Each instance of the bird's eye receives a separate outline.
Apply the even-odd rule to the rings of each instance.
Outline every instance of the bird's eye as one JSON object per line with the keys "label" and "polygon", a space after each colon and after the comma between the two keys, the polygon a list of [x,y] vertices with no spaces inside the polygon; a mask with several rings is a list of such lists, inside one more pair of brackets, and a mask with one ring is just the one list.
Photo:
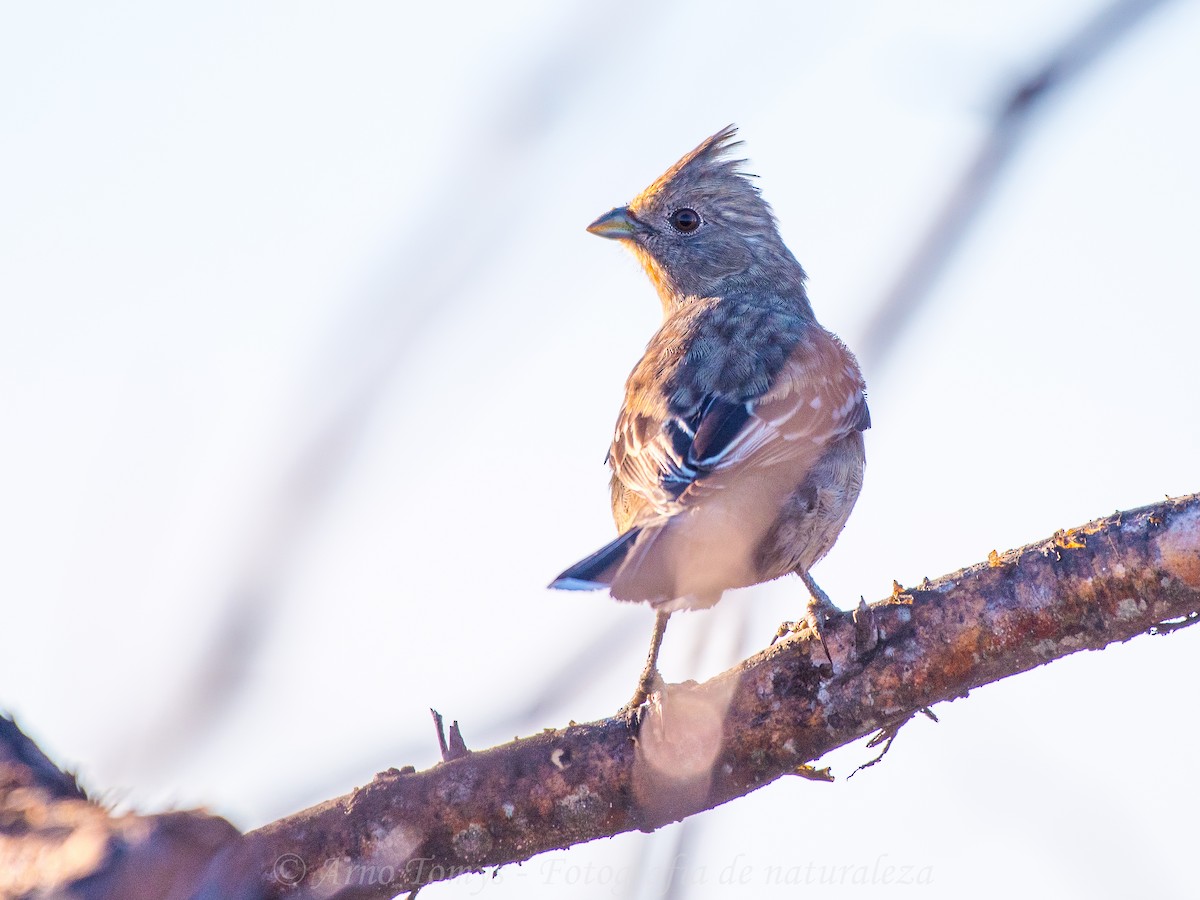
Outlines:
{"label": "bird's eye", "polygon": [[682,208],[676,210],[670,214],[668,221],[673,228],[679,232],[686,234],[696,231],[699,227],[701,223],[701,219],[699,215],[695,210],[688,208]]}

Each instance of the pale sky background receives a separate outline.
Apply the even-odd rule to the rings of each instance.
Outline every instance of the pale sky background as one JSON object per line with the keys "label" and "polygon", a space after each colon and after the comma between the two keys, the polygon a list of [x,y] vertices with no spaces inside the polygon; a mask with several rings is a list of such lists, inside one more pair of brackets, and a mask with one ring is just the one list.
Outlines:
{"label": "pale sky background", "polygon": [[[658,322],[658,301],[630,255],[582,230],[597,215],[631,198],[688,148],[730,121],[740,124],[747,157],[809,277],[816,315],[853,347],[1013,84],[1102,5],[1094,2],[606,3],[288,3],[6,3],[0,16],[0,705],[106,800],[148,811],[203,804],[246,829],[367,782],[381,768],[437,761],[429,706],[460,722],[470,747],[612,713],[633,689],[653,616],[603,596],[546,592],[549,578],[611,537],[604,456],[626,375]],[[1200,3],[1168,2],[1044,107],[994,199],[884,366],[864,357],[872,410],[866,486],[849,528],[814,575],[843,607],[943,573],[1112,511],[1200,489],[1200,278],[1194,268],[1200,231]],[[1198,629],[1074,657],[936,708],[942,720],[908,725],[884,763],[845,781],[872,753],[860,744],[830,756],[835,785],[783,780],[737,802],[655,835],[628,834],[421,892],[423,898],[659,897],[676,855],[677,897],[1174,897],[1192,893],[1200,779],[1194,763]],[[710,676],[758,648],[806,602],[802,584],[790,579],[730,595],[715,611],[674,617],[661,662],[668,680]],[[873,870],[878,862],[928,871],[929,885],[771,884],[772,868]]]}

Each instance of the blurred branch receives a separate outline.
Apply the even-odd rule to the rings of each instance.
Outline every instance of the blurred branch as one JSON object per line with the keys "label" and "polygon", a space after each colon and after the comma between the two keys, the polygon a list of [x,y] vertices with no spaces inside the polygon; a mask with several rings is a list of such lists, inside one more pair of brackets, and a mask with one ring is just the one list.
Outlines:
{"label": "blurred branch", "polygon": [[[181,897],[248,900],[266,897],[385,898],[437,881],[530,858],[539,853],[632,830],[650,831],[758,789],[835,749],[877,730],[887,736],[931,704],[968,695],[969,690],[1073,653],[1200,621],[1200,493],[1090,522],[911,589],[896,587],[890,597],[828,621],[823,637],[833,663],[806,637],[793,636],[706,682],[670,685],[646,708],[636,733],[620,718],[567,727],[455,758],[418,773],[410,767],[380,773],[369,785],[239,837],[225,821],[197,813],[113,818],[64,786],[53,767],[10,722],[0,734],[0,899],[38,888],[56,892],[87,874],[88,898]],[[197,883],[198,860],[207,862],[207,877]],[[47,872],[67,872],[54,883]]]}
{"label": "blurred branch", "polygon": [[14,720],[0,714],[0,795],[17,783],[43,793],[47,797],[58,799],[69,798],[87,800],[86,795],[72,774],[64,771],[54,764],[31,739],[24,734]]}
{"label": "blurred branch", "polygon": [[224,819],[199,811],[170,812],[151,816],[114,816],[104,807],[89,800],[78,787],[73,776],[57,768],[12,721],[0,715],[0,900],[68,897],[83,900],[188,900],[216,852],[239,841],[238,831]]}
{"label": "blurred branch", "polygon": [[1085,23],[1028,76],[1009,91],[977,153],[951,191],[892,288],[868,324],[859,346],[859,355],[871,368],[880,369],[898,342],[899,335],[929,295],[930,290],[994,195],[1004,172],[1030,134],[1036,113],[1045,107],[1048,100],[1091,67],[1165,0],[1117,0]]}

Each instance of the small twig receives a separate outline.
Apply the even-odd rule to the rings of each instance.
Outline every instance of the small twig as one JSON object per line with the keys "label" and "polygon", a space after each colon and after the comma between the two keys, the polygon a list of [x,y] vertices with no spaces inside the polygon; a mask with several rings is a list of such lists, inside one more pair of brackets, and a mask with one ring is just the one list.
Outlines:
{"label": "small twig", "polygon": [[441,757],[443,761],[448,761],[451,757],[445,734],[443,716],[436,710],[430,707],[430,712],[433,719],[437,736]]}
{"label": "small twig", "polygon": [[835,779],[831,771],[830,767],[825,767],[817,768],[813,766],[805,764],[797,767],[792,773],[807,780],[828,783],[833,783]]}
{"label": "small twig", "polygon": [[869,761],[858,766],[847,778],[848,780],[858,773],[879,763],[888,753],[901,728],[913,718],[915,714],[911,714],[898,722],[884,727],[867,742],[867,748],[873,748],[884,742],[884,747],[876,757]]}
{"label": "small twig", "polygon": [[442,715],[434,709],[430,708],[436,731],[441,755],[443,761],[450,761],[468,755],[471,751],[466,747],[458,721],[454,720],[450,726],[448,740]]}
{"label": "small twig", "polygon": [[449,747],[452,759],[456,759],[468,755],[471,751],[466,747],[465,742],[462,736],[458,720],[454,720],[451,725],[449,731]]}
{"label": "small twig", "polygon": [[[869,740],[866,745],[869,748],[873,748],[886,740],[883,750],[873,759],[859,766],[848,776],[847,781],[859,772],[875,765],[880,762],[890,749],[901,728],[915,717],[916,712],[900,721],[882,729]],[[936,723],[940,722],[936,714],[929,707],[923,707],[917,711]]]}

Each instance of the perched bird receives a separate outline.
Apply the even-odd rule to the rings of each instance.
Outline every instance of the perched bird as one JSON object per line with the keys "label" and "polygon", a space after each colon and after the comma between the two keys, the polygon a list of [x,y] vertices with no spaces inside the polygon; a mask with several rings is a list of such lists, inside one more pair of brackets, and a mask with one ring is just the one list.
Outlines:
{"label": "perched bird", "polygon": [[657,654],[671,611],[712,607],[726,590],[771,580],[793,571],[800,574],[813,597],[810,618],[833,605],[807,573],[828,552],[844,526],[860,492],[865,458],[862,432],[870,425],[863,378],[853,354],[815,319],[805,288],[805,272],[781,239],[772,210],[729,151],[740,144],[731,125],[690,151],[625,207],[614,208],[587,227],[590,233],[622,242],[635,253],[662,299],[663,322],[629,377],[609,454],[612,510],[620,537],[559,575],[550,587],[565,589],[609,589],[614,599],[649,603],[657,612],[649,656],[628,710],[640,706],[657,676]]}

